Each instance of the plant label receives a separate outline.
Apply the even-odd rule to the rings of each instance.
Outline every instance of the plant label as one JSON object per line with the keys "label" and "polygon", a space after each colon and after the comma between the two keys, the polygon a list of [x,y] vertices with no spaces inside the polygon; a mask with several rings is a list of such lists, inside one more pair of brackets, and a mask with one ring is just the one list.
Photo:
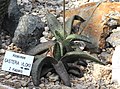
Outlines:
{"label": "plant label", "polygon": [[115,81],[119,83],[120,85],[120,45],[116,47],[112,57],[112,81]]}
{"label": "plant label", "polygon": [[29,76],[31,71],[32,66],[34,58],[34,56],[27,55],[13,52],[10,51],[6,51],[2,66],[2,70],[15,73]]}

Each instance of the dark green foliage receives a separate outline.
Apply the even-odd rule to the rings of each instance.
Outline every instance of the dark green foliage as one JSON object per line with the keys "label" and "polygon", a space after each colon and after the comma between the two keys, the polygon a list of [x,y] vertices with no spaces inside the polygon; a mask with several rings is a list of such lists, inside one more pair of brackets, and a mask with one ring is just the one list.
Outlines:
{"label": "dark green foliage", "polygon": [[[96,58],[87,53],[84,52],[78,48],[76,44],[72,44],[71,46],[71,42],[76,40],[81,41],[88,42],[86,43],[91,43],[91,41],[87,37],[82,35],[72,34],[72,27],[74,20],[79,20],[80,22],[84,22],[84,20],[80,17],[76,15],[71,18],[66,22],[65,27],[65,32],[64,30],[60,23],[57,20],[54,15],[53,15],[49,13],[48,12],[47,17],[48,25],[52,33],[56,39],[55,45],[53,47],[53,52],[52,50],[53,57],[44,56],[43,58],[39,57],[38,58],[34,63],[32,71],[32,77],[34,85],[38,86],[40,82],[39,79],[40,81],[41,76],[45,75],[47,72],[52,70],[52,67],[55,71],[60,77],[63,81],[65,85],[70,86],[71,86],[70,81],[68,74],[69,73],[74,75],[78,77],[82,77],[83,75],[83,74],[82,70],[78,69],[80,68],[76,66],[70,66],[69,63],[73,63],[78,62],[78,64],[82,66],[87,67],[87,62],[84,60],[89,60],[100,64],[104,64]],[[46,65],[46,68],[48,68],[48,70],[44,70],[43,67],[44,69],[43,65]],[[71,47],[74,45],[76,48]],[[42,70],[43,68],[43,72]]]}

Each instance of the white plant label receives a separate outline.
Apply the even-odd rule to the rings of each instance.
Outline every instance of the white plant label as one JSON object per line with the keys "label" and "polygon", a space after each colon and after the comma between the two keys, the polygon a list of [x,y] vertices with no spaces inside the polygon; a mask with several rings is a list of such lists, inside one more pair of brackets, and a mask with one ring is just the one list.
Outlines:
{"label": "white plant label", "polygon": [[34,56],[26,55],[22,54],[9,51],[6,51],[5,56],[3,61],[2,70],[3,70],[15,73],[29,76],[31,71],[32,66],[34,58]]}
{"label": "white plant label", "polygon": [[117,81],[120,85],[120,45],[116,47],[112,57],[112,81]]}

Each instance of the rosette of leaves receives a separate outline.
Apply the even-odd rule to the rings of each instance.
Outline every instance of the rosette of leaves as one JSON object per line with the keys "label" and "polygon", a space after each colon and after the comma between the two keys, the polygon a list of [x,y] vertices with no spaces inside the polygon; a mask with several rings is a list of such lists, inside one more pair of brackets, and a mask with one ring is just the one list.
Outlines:
{"label": "rosette of leaves", "polygon": [[[86,42],[91,43],[91,41],[87,37],[82,35],[72,34],[72,29],[74,20],[79,20],[80,22],[84,22],[84,20],[80,17],[76,15],[67,20],[65,24],[65,31],[59,21],[57,20],[55,16],[49,13],[45,16],[47,17],[48,25],[51,31],[55,38],[56,38],[55,43],[53,46],[53,50],[52,52],[53,56],[39,55],[35,57],[36,60],[33,65],[31,75],[32,75],[32,79],[35,86],[38,86],[40,83],[40,78],[50,71],[53,71],[57,73],[63,82],[66,86],[71,86],[70,81],[70,79],[68,73],[70,73],[78,77],[81,77],[81,71],[78,67],[69,65],[69,63],[73,63],[77,61],[80,61],[80,64],[84,66],[87,66],[86,60],[90,60],[101,64],[104,64],[96,58],[87,53],[84,52],[78,49],[79,48],[75,45],[74,44],[75,48],[71,47],[74,45],[70,43],[75,40],[83,41]],[[82,59],[86,59],[84,60]]]}

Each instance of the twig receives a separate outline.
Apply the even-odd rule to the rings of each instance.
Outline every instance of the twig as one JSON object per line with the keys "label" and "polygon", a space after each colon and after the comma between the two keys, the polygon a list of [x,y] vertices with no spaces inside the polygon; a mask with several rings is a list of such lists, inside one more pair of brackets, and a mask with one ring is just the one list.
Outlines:
{"label": "twig", "polygon": [[65,33],[65,0],[63,0],[63,23],[64,35]]}

